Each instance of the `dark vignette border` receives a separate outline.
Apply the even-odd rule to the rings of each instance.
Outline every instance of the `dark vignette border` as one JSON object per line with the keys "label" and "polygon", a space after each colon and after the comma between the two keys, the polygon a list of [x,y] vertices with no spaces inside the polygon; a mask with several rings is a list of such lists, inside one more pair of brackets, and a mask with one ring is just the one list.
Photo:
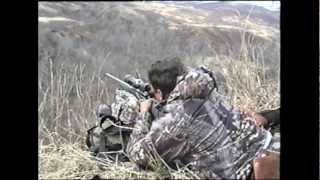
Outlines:
{"label": "dark vignette border", "polygon": [[2,154],[2,158],[7,160],[8,162],[2,164],[7,168],[2,171],[9,177],[4,179],[38,179],[38,99],[38,94],[37,90],[38,82],[38,9],[38,1],[15,1],[11,5],[5,4],[3,9],[8,10],[5,14],[5,19],[9,19],[9,23],[3,26],[3,30],[9,31],[1,34],[3,38],[9,38],[8,42],[2,44],[6,47],[11,46],[12,50],[4,49],[1,51],[8,54],[7,58],[2,58],[2,62],[6,64],[2,66],[5,71],[4,78],[8,81],[1,87],[9,89],[4,96],[8,101],[4,105],[6,110],[2,111],[1,122],[2,122],[1,129],[2,133],[1,150],[8,151]]}
{"label": "dark vignette border", "polygon": [[319,179],[319,110],[319,57],[319,1],[315,0],[297,1],[285,0],[281,0],[281,179],[288,179],[292,176],[293,179]]}
{"label": "dark vignette border", "polygon": [[27,159],[31,159],[32,164],[30,166],[31,170],[30,168],[29,172],[31,176],[31,179],[39,179],[38,172],[39,172],[38,149],[38,95],[38,44],[38,1],[33,1],[32,4],[32,16],[36,18],[32,18],[32,23],[29,24],[33,24],[34,32],[30,35],[34,42],[35,47],[30,46],[31,50],[30,51],[32,55],[31,58],[33,60],[31,64],[32,64],[32,73],[33,78],[30,84],[33,86],[29,89],[32,89],[32,99],[30,102],[34,103],[33,104],[29,106],[30,110],[31,113],[32,111],[32,121],[27,123],[31,123],[31,129],[35,132],[32,132],[32,140],[30,143],[31,147],[32,146],[31,150],[31,154],[33,154]]}

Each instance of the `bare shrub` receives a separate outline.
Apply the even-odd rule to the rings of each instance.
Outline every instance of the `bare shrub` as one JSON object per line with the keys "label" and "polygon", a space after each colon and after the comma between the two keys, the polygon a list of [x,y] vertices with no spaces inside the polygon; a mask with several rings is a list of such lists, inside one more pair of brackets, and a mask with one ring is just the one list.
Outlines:
{"label": "bare shrub", "polygon": [[95,123],[95,116],[94,109],[101,103],[108,103],[111,96],[110,97],[106,83],[101,77],[99,72],[86,73],[86,66],[79,64],[69,65],[61,64],[54,67],[51,59],[48,60],[49,71],[49,75],[48,82],[43,82],[43,79],[39,79],[39,84],[46,84],[39,88],[39,104],[38,108],[39,116],[39,139],[40,139],[47,143],[56,143],[50,141],[47,134],[55,133],[69,142],[79,142],[79,139],[83,139],[85,134],[84,134],[86,130]]}

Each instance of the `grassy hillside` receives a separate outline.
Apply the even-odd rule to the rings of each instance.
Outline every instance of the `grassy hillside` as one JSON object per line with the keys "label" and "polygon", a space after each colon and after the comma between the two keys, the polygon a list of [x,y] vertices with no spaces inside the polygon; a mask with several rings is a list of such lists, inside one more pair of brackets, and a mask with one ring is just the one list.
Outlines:
{"label": "grassy hillside", "polygon": [[[97,162],[90,158],[84,143],[86,130],[96,123],[95,108],[102,103],[111,103],[116,85],[113,81],[103,78],[102,74],[106,71],[122,78],[126,73],[132,73],[139,72],[145,80],[147,70],[152,62],[166,57],[175,56],[181,57],[185,64],[193,66],[204,64],[225,76],[227,93],[230,101],[238,107],[257,111],[278,107],[280,103],[279,72],[279,39],[276,27],[266,28],[263,18],[258,18],[264,14],[261,9],[256,17],[251,13],[251,18],[244,16],[235,17],[228,11],[219,10],[220,16],[215,16],[215,11],[210,12],[185,8],[169,7],[164,11],[163,5],[156,4],[148,6],[147,2],[143,3],[102,3],[56,3],[40,2],[39,7],[39,82],[38,86],[39,140],[39,175],[41,179],[70,179],[79,178],[88,179],[99,173],[102,177],[115,178],[158,178],[163,177],[180,178],[197,178],[194,174],[186,169],[176,171],[160,168],[155,172],[137,171],[131,163],[123,164],[119,162],[113,163],[105,161],[99,163],[107,170],[100,170],[97,166]],[[268,23],[274,24],[273,20],[269,17]],[[191,19],[187,22],[183,19],[187,17]],[[216,19],[209,21],[213,15]],[[248,11],[241,10],[242,14]],[[238,22],[247,22],[242,25]]]}
{"label": "grassy hillside", "polygon": [[[102,166],[106,167],[107,171],[99,170],[96,162],[91,159],[84,144],[86,131],[89,127],[93,126],[96,120],[94,111],[98,104],[110,102],[112,92],[108,92],[109,86],[106,79],[105,81],[95,72],[91,74],[84,75],[85,66],[75,66],[71,73],[66,71],[61,64],[60,72],[52,75],[51,85],[46,89],[43,96],[40,100],[39,111],[39,143],[40,177],[44,179],[69,178],[88,178],[99,173],[102,177],[115,178],[133,177],[140,178],[150,178],[170,176],[172,178],[194,178],[196,177],[186,170],[167,172],[142,172],[135,170],[133,165],[129,163],[123,164],[119,162],[115,164],[110,162],[103,162]],[[230,101],[239,107],[254,110],[259,110],[272,109],[279,106],[280,102],[279,93],[279,81],[269,80],[264,77],[264,70],[258,67],[253,63],[242,61],[235,61],[232,59],[203,59],[210,65],[214,67],[220,67],[227,80],[227,87]]]}
{"label": "grassy hillside", "polygon": [[[222,55],[238,59],[242,56],[247,56],[249,60],[263,59],[265,64],[273,68],[279,66],[279,50],[280,44],[279,29],[275,27],[280,21],[265,21],[265,18],[259,18],[262,14],[269,11],[237,11],[234,7],[217,9],[210,11],[204,11],[192,8],[173,7],[154,3],[99,2],[95,3],[52,3],[40,2],[39,7],[39,70],[43,67],[48,57],[52,58],[55,64],[65,63],[70,64],[86,64],[90,70],[94,70],[101,65],[103,61],[107,61],[101,69],[119,75],[123,75],[113,69],[120,69],[124,72],[131,72],[135,69],[146,69],[150,62],[169,56],[178,56],[184,58],[203,58]],[[126,66],[130,62],[132,66]]]}

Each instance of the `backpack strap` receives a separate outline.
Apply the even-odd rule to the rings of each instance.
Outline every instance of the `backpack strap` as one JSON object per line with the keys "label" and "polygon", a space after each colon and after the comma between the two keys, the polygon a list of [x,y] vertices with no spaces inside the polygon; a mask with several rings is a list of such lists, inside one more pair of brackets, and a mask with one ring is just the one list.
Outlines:
{"label": "backpack strap", "polygon": [[105,152],[106,150],[106,142],[105,135],[106,135],[104,130],[102,130],[100,134],[100,141],[99,152]]}
{"label": "backpack strap", "polygon": [[100,133],[100,138],[99,142],[100,140],[99,152],[105,152],[107,150],[106,147],[106,134],[105,129],[103,129],[102,125],[107,119],[112,121],[115,122],[116,118],[114,118],[114,117],[110,115],[105,115],[107,116],[103,116],[100,121],[98,126],[103,130]]}
{"label": "backpack strap", "polygon": [[93,127],[87,130],[86,144],[88,148],[92,148],[90,147],[94,146],[93,137],[92,133],[93,129],[97,127],[98,126],[93,126]]}
{"label": "backpack strap", "polygon": [[99,152],[105,152],[107,151],[106,144],[106,135],[107,135],[105,130],[107,130],[103,128],[102,125],[106,120],[109,120],[115,123],[116,122],[116,118],[115,117],[110,115],[105,115],[107,116],[102,117],[99,123],[99,127],[103,130],[100,133],[100,138],[99,142],[100,140]]}
{"label": "backpack strap", "polygon": [[100,126],[103,130],[102,124],[108,119],[115,123],[116,122],[116,118],[115,117],[110,115],[105,115],[107,116],[103,116],[99,122],[99,128]]}

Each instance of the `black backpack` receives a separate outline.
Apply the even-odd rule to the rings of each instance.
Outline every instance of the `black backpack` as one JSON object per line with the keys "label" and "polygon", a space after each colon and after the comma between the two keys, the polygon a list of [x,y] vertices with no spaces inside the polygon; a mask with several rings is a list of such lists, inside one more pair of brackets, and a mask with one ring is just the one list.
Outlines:
{"label": "black backpack", "polygon": [[129,138],[132,131],[131,129],[123,128],[119,127],[122,125],[117,126],[115,122],[116,119],[112,116],[109,115],[102,117],[98,125],[94,126],[87,131],[86,140],[86,144],[93,156],[96,156],[100,158],[109,158],[113,160],[117,159],[119,161],[128,161],[128,158],[125,156],[124,151]]}

